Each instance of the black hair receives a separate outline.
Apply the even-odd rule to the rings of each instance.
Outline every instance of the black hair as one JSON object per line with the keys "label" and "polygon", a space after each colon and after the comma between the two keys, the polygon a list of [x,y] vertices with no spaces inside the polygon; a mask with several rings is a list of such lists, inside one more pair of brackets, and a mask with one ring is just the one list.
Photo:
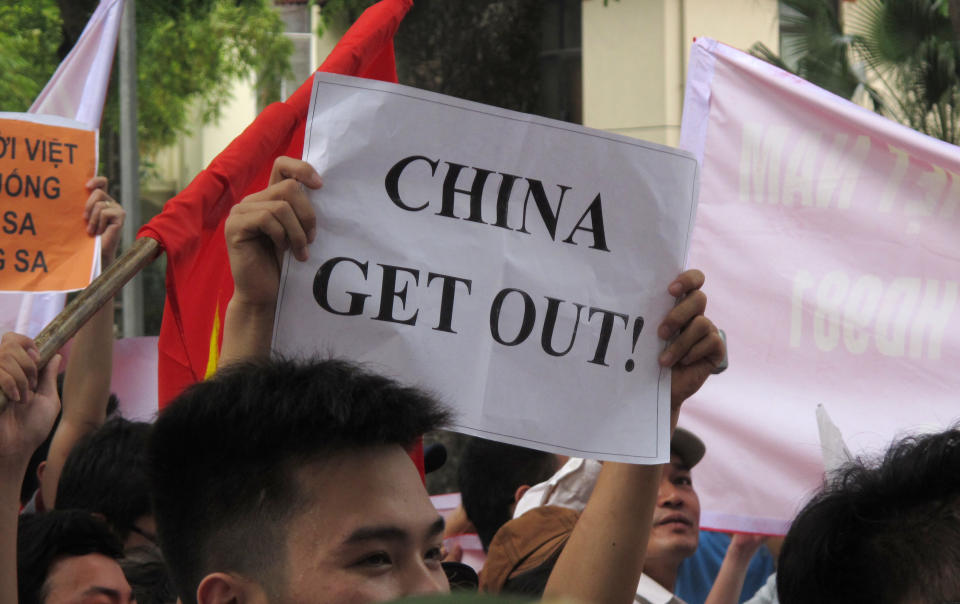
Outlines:
{"label": "black hair", "polygon": [[512,517],[511,508],[517,488],[523,485],[532,486],[548,479],[557,470],[558,460],[555,454],[473,437],[465,448],[458,471],[458,481],[464,510],[476,529],[485,552],[499,528]]}
{"label": "black hair", "polygon": [[122,554],[122,545],[103,520],[85,511],[77,510],[56,510],[48,513],[20,515],[17,538],[18,595],[20,604],[40,604],[46,599],[45,584],[50,569],[56,560],[65,556],[83,556],[94,552],[117,560]]}
{"label": "black hair", "polygon": [[278,359],[230,366],[207,381],[194,384],[159,414],[149,445],[149,464],[153,483],[154,507],[160,542],[179,593],[185,604],[194,604],[197,587],[204,576],[214,571],[232,571],[257,579],[267,587],[280,585],[287,523],[302,503],[293,472],[304,464],[352,449],[391,444],[411,447],[422,434],[446,424],[448,413],[432,396],[341,360],[296,361]]}
{"label": "black hair", "polygon": [[[62,409],[58,414],[51,429],[46,438],[34,452],[29,462],[21,488],[20,503],[25,506],[40,487],[37,471],[38,467],[48,456],[49,448],[62,416]],[[108,417],[115,413],[119,405],[119,401],[115,394],[111,393],[108,400],[106,411]],[[57,377],[57,389],[59,397],[62,401],[63,384],[65,373],[61,372]]]}
{"label": "black hair", "polygon": [[131,587],[134,598],[137,604],[174,604],[177,600],[177,595],[166,564],[158,547],[153,545],[135,547],[126,551],[120,564],[126,578]]}
{"label": "black hair", "polygon": [[102,514],[121,539],[125,540],[138,519],[152,513],[146,466],[146,447],[151,425],[143,422],[133,422],[117,416],[109,420],[96,430],[80,439],[67,457],[58,482],[55,505],[56,509],[82,509]]}
{"label": "black hair", "polygon": [[779,561],[777,581],[779,598],[782,604],[839,603],[899,604],[908,601],[941,602],[960,600],[960,430],[954,428],[942,433],[906,438],[891,446],[879,464],[852,463],[840,470],[801,511],[792,524],[784,542]]}

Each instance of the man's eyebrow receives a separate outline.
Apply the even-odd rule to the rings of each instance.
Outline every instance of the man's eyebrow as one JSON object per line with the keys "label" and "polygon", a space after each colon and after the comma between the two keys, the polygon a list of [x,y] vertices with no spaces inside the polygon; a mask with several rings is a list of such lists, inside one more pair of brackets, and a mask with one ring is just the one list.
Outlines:
{"label": "man's eyebrow", "polygon": [[[343,545],[352,545],[373,540],[401,541],[410,539],[410,533],[406,530],[394,525],[379,525],[362,527],[355,530],[343,541]],[[432,537],[443,532],[445,526],[445,522],[443,518],[438,516],[436,520],[431,524],[427,531],[428,537]]]}
{"label": "man's eyebrow", "polygon": [[442,516],[438,516],[436,520],[432,523],[427,532],[427,537],[433,537],[444,532],[445,526],[445,520]]}
{"label": "man's eyebrow", "polygon": [[99,586],[93,586],[85,590],[80,597],[84,597],[96,595],[104,595],[116,601],[121,602],[121,595],[119,591],[111,588]]}
{"label": "man's eyebrow", "polygon": [[401,541],[409,538],[409,533],[405,530],[392,525],[383,525],[381,526],[371,526],[361,527],[355,530],[344,540],[343,545],[349,545],[372,540],[384,540]]}

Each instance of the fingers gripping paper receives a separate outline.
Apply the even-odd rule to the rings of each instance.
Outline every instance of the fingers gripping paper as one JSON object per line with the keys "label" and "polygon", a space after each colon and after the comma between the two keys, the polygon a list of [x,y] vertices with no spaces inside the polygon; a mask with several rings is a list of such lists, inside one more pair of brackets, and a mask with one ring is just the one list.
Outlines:
{"label": "fingers gripping paper", "polygon": [[655,327],[674,303],[665,289],[683,267],[695,206],[696,161],[683,152],[619,136],[388,84],[317,74],[303,155],[324,177],[325,187],[311,194],[320,225],[307,262],[286,261],[277,314],[274,348],[284,354],[336,354],[368,362],[373,368],[429,388],[456,409],[461,432],[569,454],[655,464],[669,459],[669,372],[660,370],[656,360],[661,347]]}

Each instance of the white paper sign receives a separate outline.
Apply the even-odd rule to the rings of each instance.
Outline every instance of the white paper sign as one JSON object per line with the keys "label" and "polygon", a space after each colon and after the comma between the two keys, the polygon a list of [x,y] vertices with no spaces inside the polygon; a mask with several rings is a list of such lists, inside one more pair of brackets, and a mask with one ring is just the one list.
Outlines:
{"label": "white paper sign", "polygon": [[655,329],[674,302],[665,290],[683,267],[696,206],[696,161],[685,152],[615,135],[395,85],[329,74],[316,74],[303,155],[324,177],[324,188],[311,194],[319,225],[308,263],[286,259],[274,333],[274,350],[285,355],[338,355],[364,362],[372,369],[429,389],[454,408],[459,432],[569,455],[642,463],[661,463],[669,460],[669,371],[660,371],[656,357],[663,348]]}

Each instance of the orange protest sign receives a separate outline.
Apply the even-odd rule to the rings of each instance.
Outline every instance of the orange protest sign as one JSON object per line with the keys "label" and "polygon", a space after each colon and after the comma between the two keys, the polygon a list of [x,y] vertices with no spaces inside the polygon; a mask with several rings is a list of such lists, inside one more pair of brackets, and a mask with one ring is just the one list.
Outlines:
{"label": "orange protest sign", "polygon": [[88,193],[84,185],[96,172],[96,132],[15,119],[0,119],[0,291],[43,292],[78,290],[89,284],[94,260],[95,239],[87,235],[83,212]]}

